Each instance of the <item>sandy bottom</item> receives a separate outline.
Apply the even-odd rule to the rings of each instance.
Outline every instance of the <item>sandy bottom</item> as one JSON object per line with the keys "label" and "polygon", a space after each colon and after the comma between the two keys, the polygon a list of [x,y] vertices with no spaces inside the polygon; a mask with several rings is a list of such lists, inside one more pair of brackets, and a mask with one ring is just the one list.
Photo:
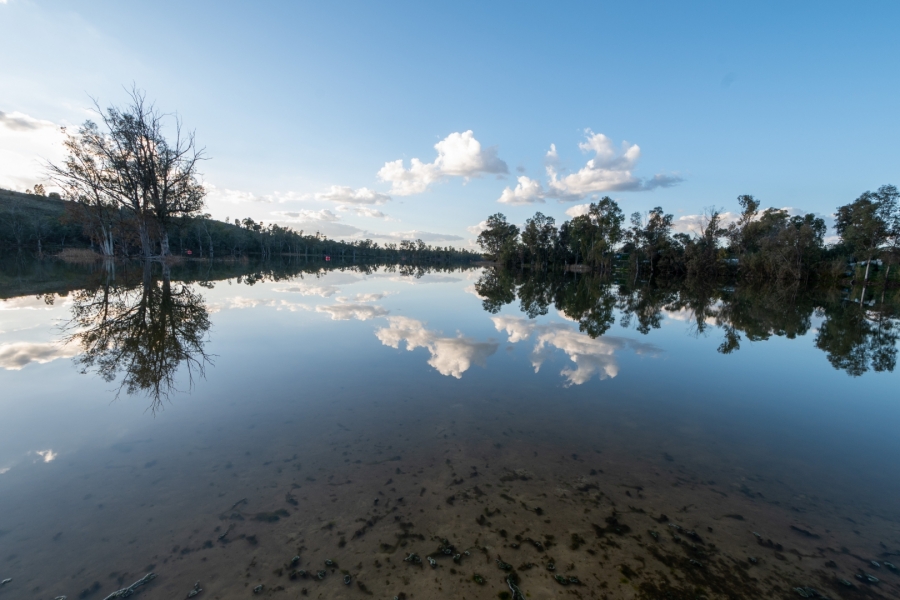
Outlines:
{"label": "sandy bottom", "polygon": [[[0,577],[13,580],[0,588],[0,598],[104,598],[153,571],[158,577],[137,591],[135,598],[186,598],[197,582],[203,591],[196,598],[512,598],[511,579],[527,598],[787,598],[819,595],[832,598],[900,598],[900,575],[883,562],[900,563],[900,527],[894,514],[858,506],[851,491],[795,484],[786,473],[761,475],[748,464],[736,465],[715,453],[680,447],[678,435],[649,430],[638,437],[612,422],[540,417],[533,412],[512,413],[502,404],[447,398],[434,410],[422,412],[406,401],[359,406],[348,402],[259,417],[231,427],[197,427],[165,437],[132,440],[75,458],[51,481],[21,474],[0,503]],[[880,582],[863,582],[868,573]]]}

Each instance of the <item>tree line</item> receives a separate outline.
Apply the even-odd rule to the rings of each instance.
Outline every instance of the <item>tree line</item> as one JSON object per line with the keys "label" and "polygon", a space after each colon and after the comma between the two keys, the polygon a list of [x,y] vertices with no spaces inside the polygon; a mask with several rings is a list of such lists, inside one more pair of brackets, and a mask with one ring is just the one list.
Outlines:
{"label": "tree line", "polygon": [[332,240],[316,231],[314,235],[272,223],[267,225],[249,218],[220,221],[203,212],[206,193],[199,176],[199,166],[205,158],[203,149],[197,147],[194,134],[185,130],[180,120],[160,112],[140,91],[132,88],[127,107],[96,108],[101,122],[86,121],[75,133],[67,133],[64,144],[68,157],[60,164],[47,163],[49,179],[63,191],[46,197],[42,184],[25,194],[0,191],[0,247],[7,251],[30,249],[41,255],[46,247],[88,247],[103,256],[164,260],[173,255],[242,258],[250,255],[266,258],[283,253],[316,258],[335,257],[345,260],[409,260],[425,262],[469,261],[479,257],[475,253],[455,248],[426,245],[421,239],[379,244],[370,239],[348,242]]}
{"label": "tree line", "polygon": [[610,273],[617,269],[629,272],[634,280],[679,277],[720,277],[728,275],[749,281],[782,280],[838,279],[846,275],[848,265],[865,266],[861,276],[866,283],[870,279],[873,264],[885,265],[885,280],[900,256],[900,194],[894,185],[884,185],[874,192],[867,191],[852,202],[837,208],[835,218],[836,244],[826,245],[827,227],[823,219],[813,214],[791,215],[787,210],[775,208],[761,209],[761,203],[751,195],[739,195],[740,214],[727,225],[720,210],[710,209],[703,214],[698,232],[691,234],[674,231],[674,216],[657,206],[646,213],[634,212],[626,223],[625,214],[613,199],[605,197],[588,205],[585,213],[557,226],[553,218],[538,212],[521,227],[511,223],[500,212],[488,217],[485,228],[477,238],[486,258],[509,267],[543,269],[580,267],[584,270]]}

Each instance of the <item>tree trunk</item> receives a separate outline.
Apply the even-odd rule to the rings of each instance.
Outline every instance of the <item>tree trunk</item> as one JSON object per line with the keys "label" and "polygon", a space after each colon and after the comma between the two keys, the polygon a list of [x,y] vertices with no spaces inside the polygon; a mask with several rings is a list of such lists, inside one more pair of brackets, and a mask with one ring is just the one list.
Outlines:
{"label": "tree trunk", "polygon": [[161,251],[160,253],[163,258],[169,256],[170,252],[169,244],[168,233],[164,231],[162,237],[160,241]]}
{"label": "tree trunk", "polygon": [[152,255],[152,251],[148,229],[146,223],[141,219],[139,226],[139,234],[141,245],[141,249],[144,259],[150,259]]}

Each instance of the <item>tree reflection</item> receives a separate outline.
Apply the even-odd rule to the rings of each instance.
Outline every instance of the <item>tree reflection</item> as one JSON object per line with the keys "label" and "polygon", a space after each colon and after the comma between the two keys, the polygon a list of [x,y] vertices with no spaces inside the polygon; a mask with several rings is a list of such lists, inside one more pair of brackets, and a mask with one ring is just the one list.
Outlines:
{"label": "tree reflection", "polygon": [[[900,337],[900,297],[886,298],[884,293],[866,304],[851,300],[857,294],[835,289],[815,289],[797,282],[722,287],[691,279],[674,282],[656,281],[641,286],[592,273],[582,273],[497,269],[484,270],[475,288],[488,312],[496,315],[503,306],[519,300],[521,310],[530,320],[547,313],[551,304],[565,317],[578,323],[580,331],[594,339],[607,333],[617,318],[620,326],[635,329],[644,336],[661,327],[667,317],[685,322],[691,335],[704,336],[720,333],[723,339],[716,350],[723,355],[740,351],[742,341],[760,342],[779,337],[794,339],[815,331],[815,346],[825,353],[830,364],[854,377],[869,371],[893,371],[896,365],[897,342]],[[815,330],[815,321],[822,322]]]}
{"label": "tree reflection", "polygon": [[837,369],[846,371],[850,376],[860,376],[870,369],[879,372],[892,372],[896,364],[897,349],[896,344],[900,333],[897,326],[896,313],[889,310],[871,310],[867,307],[851,302],[841,302],[826,313],[826,318],[819,328],[815,341],[817,347],[825,352],[830,363]]}
{"label": "tree reflection", "polygon": [[74,293],[71,318],[66,328],[69,333],[66,342],[79,345],[81,353],[75,360],[83,373],[94,372],[110,383],[122,376],[118,390],[131,394],[145,394],[151,399],[151,411],[160,408],[163,401],[176,391],[176,374],[181,366],[185,368],[190,388],[195,374],[203,375],[205,366],[210,360],[204,349],[210,321],[203,297],[186,284],[173,282],[167,266],[148,263],[143,265],[139,284],[117,284],[111,272],[99,286]]}

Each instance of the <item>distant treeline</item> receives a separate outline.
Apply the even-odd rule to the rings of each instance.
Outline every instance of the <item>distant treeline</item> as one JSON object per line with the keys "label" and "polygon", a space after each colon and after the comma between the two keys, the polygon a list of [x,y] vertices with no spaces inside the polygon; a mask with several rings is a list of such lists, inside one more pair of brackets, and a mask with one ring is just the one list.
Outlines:
{"label": "distant treeline", "polygon": [[[406,261],[432,263],[456,263],[477,260],[481,256],[468,250],[427,245],[420,240],[380,244],[369,239],[348,242],[329,239],[321,234],[308,234],[274,224],[266,225],[249,218],[227,222],[217,220],[204,213],[172,219],[167,226],[168,254],[204,258],[268,258],[281,255],[303,256],[312,259],[322,259],[327,256],[333,260]],[[28,194],[0,189],[0,254],[10,255],[25,252],[35,255],[59,251],[65,248],[90,248],[101,254],[107,247],[113,257],[141,257],[140,238],[131,213],[125,209],[117,209],[108,219],[109,227],[104,231],[94,225],[83,205],[62,199],[58,195],[44,196],[41,189]]]}
{"label": "distant treeline", "polygon": [[498,213],[489,217],[478,241],[486,257],[508,267],[544,269],[580,267],[585,270],[609,273],[615,270],[626,270],[633,279],[730,276],[746,280],[784,280],[837,279],[848,276],[848,265],[865,266],[862,278],[868,282],[874,266],[886,265],[883,275],[887,280],[891,267],[900,257],[900,194],[893,185],[884,185],[875,192],[866,192],[854,201],[837,208],[835,228],[838,242],[829,246],[825,242],[827,228],[824,220],[812,214],[792,215],[783,209],[771,208],[761,210],[759,201],[748,195],[738,196],[741,214],[726,225],[719,210],[706,210],[696,233],[673,232],[674,217],[658,206],[645,214],[634,212],[627,223],[623,212],[613,199],[605,197],[589,205],[585,213],[557,226],[553,218],[537,213],[520,228]]}
{"label": "distant treeline", "polygon": [[164,260],[173,255],[188,254],[199,257],[269,257],[282,254],[376,260],[407,260],[444,263],[477,258],[476,254],[450,247],[432,247],[419,240],[406,240],[380,245],[369,239],[349,242],[330,240],[318,233],[311,235],[274,224],[266,225],[248,218],[226,222],[214,220],[204,212],[206,190],[199,178],[198,165],[206,158],[203,149],[196,146],[193,132],[185,132],[179,119],[157,109],[138,89],[131,89],[129,105],[123,107],[95,108],[101,122],[86,121],[73,133],[67,133],[64,145],[68,155],[62,163],[46,163],[48,179],[62,191],[45,198],[42,184],[25,194],[0,191],[0,252],[31,250],[40,256],[49,248],[89,247],[104,257],[138,257],[145,260]]}

